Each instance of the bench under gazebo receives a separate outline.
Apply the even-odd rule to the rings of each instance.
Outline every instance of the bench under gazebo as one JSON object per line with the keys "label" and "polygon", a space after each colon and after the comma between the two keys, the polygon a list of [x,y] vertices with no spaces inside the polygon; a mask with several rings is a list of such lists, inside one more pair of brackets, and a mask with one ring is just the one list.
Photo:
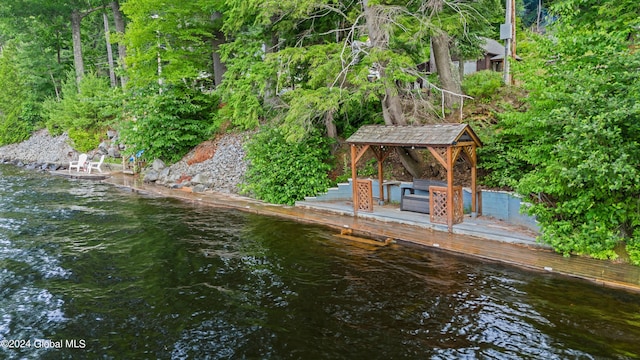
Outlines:
{"label": "bench under gazebo", "polygon": [[427,149],[440,164],[446,169],[447,175],[446,186],[429,186],[429,193],[430,221],[447,224],[450,232],[452,232],[452,226],[463,221],[463,199],[461,186],[454,186],[454,164],[461,155],[471,166],[471,214],[477,214],[477,192],[476,188],[477,162],[476,149],[483,144],[468,124],[435,124],[433,125],[410,126],[364,125],[346,140],[351,149],[351,161],[353,196],[353,208],[355,217],[358,211],[373,211],[372,184],[371,180],[357,179],[357,163],[368,150],[372,151],[378,162],[378,176],[381,198],[383,193],[383,163],[394,148],[398,147],[411,149]]}

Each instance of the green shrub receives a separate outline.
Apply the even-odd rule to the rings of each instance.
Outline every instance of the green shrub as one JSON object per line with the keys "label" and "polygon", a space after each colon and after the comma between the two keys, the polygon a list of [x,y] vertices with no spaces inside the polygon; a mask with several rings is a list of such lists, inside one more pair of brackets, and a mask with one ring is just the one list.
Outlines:
{"label": "green shrub", "polygon": [[33,129],[30,124],[22,119],[15,113],[9,113],[0,115],[0,144],[2,145],[20,142],[26,140],[30,136]]}
{"label": "green shrub", "polygon": [[287,142],[285,136],[279,128],[265,128],[253,137],[247,145],[247,157],[250,163],[246,176],[245,192],[253,195],[259,199],[272,203],[283,204],[292,204],[296,201],[326,191],[330,183],[328,176],[331,167],[328,162],[330,155],[330,142],[315,130],[300,142]]}
{"label": "green shrub", "polygon": [[89,131],[82,129],[75,128],[71,128],[68,132],[69,138],[72,140],[74,149],[80,152],[86,153],[97,148],[100,143],[102,139],[101,133],[94,131]]}
{"label": "green shrub", "polygon": [[213,118],[216,112],[218,102],[216,98],[210,95],[184,87],[174,87],[165,88],[160,94],[157,88],[150,88],[131,93],[128,98],[125,113],[130,117],[121,122],[120,130],[121,140],[133,153],[144,149],[144,159],[161,159],[172,164],[179,160],[196,145],[209,138],[213,132]]}
{"label": "green shrub", "polygon": [[[640,141],[640,108],[637,100],[640,93],[640,73],[628,70],[640,68],[640,52],[630,52],[624,41],[624,31],[611,30],[607,26],[619,27],[622,23],[604,21],[580,25],[558,23],[554,39],[539,39],[538,58],[528,58],[526,63],[514,65],[516,77],[528,92],[525,105],[502,116],[496,127],[496,135],[485,147],[493,149],[480,155],[492,159],[482,166],[498,175],[493,180],[511,186],[534,204],[526,211],[537,218],[542,230],[538,239],[564,255],[581,254],[600,259],[617,259],[620,255],[620,248],[624,243],[631,262],[640,265],[640,214],[639,209],[640,149],[637,145]],[[634,2],[625,2],[628,7]]]}
{"label": "green shrub", "polygon": [[20,69],[18,65],[19,52],[16,46],[12,42],[4,43],[0,55],[0,82],[3,86],[0,89],[0,145],[14,143],[22,141],[28,138],[33,130],[34,124],[38,121],[38,117],[33,115],[33,110],[36,104],[32,99],[34,94],[27,84],[24,76],[20,73]]}
{"label": "green shrub", "polygon": [[101,141],[101,136],[113,122],[116,113],[120,112],[119,102],[115,101],[118,95],[117,90],[110,88],[107,79],[99,78],[93,74],[87,74],[77,87],[74,76],[70,73],[62,88],[62,100],[49,99],[44,102],[42,114],[45,124],[51,135],[58,135],[67,131],[75,149],[86,152],[97,147]]}
{"label": "green shrub", "polygon": [[635,265],[640,266],[640,242],[639,235],[637,234],[633,234],[636,235],[632,238],[628,240],[626,247],[627,254],[629,255],[630,262]]}
{"label": "green shrub", "polygon": [[469,75],[464,78],[462,85],[463,90],[466,94],[475,98],[491,98],[502,87],[503,83],[502,73],[489,70],[484,70]]}

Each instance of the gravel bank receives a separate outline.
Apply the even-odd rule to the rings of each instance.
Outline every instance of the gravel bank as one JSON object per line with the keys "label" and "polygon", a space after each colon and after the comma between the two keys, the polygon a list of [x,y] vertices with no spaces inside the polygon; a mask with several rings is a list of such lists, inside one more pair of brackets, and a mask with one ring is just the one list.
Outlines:
{"label": "gravel bank", "polygon": [[[239,134],[226,134],[211,142],[207,142],[204,150],[197,148],[191,151],[181,160],[169,167],[165,167],[160,162],[155,162],[151,168],[145,171],[144,180],[148,182],[155,182],[170,187],[191,187],[193,191],[200,192],[207,190],[236,194],[239,192],[247,167],[247,162],[245,158],[244,142],[249,133],[241,133]],[[200,151],[207,151],[211,157],[203,161],[192,163],[193,159],[198,157]]]}
{"label": "gravel bank", "polygon": [[[194,149],[181,160],[167,168],[161,161],[155,161],[142,173],[146,182],[154,182],[170,187],[191,187],[196,191],[212,190],[220,192],[237,194],[247,168],[247,163],[245,159],[244,142],[250,133],[220,135],[215,141],[208,142],[208,158],[194,162],[198,148]],[[55,137],[51,136],[45,128],[36,132],[25,142],[0,147],[0,162],[9,163],[34,169],[53,170],[64,169],[68,167],[69,161],[77,159],[79,153],[69,145],[69,139],[67,134]]]}
{"label": "gravel bank", "polygon": [[0,161],[7,163],[13,163],[17,165],[46,166],[47,168],[66,167],[71,160],[77,159],[78,153],[69,144],[69,139],[66,133],[60,136],[52,137],[45,128],[36,132],[27,140],[23,142],[0,147]]}

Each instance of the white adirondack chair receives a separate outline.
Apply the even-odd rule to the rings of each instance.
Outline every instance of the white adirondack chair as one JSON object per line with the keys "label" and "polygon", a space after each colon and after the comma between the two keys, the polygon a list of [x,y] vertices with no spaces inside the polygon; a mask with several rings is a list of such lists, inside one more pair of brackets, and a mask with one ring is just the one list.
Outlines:
{"label": "white adirondack chair", "polygon": [[90,174],[92,169],[96,169],[101,173],[102,173],[101,166],[103,163],[105,156],[106,155],[101,155],[101,157],[99,161],[97,162],[89,162],[88,169],[88,171]]}
{"label": "white adirondack chair", "polygon": [[87,154],[80,154],[78,160],[76,161],[70,161],[70,162],[68,170],[70,173],[72,169],[76,169],[77,172],[80,172],[84,167],[87,161]]}

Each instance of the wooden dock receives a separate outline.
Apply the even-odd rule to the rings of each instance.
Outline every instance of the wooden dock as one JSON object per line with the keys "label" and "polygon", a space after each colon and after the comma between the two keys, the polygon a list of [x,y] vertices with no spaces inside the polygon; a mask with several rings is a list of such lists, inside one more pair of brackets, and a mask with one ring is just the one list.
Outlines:
{"label": "wooden dock", "polygon": [[68,178],[76,179],[91,180],[104,180],[110,177],[112,175],[109,173],[104,173],[94,172],[90,173],[86,172],[71,171],[65,170],[57,170],[55,171],[51,171],[52,175],[60,176]]}

